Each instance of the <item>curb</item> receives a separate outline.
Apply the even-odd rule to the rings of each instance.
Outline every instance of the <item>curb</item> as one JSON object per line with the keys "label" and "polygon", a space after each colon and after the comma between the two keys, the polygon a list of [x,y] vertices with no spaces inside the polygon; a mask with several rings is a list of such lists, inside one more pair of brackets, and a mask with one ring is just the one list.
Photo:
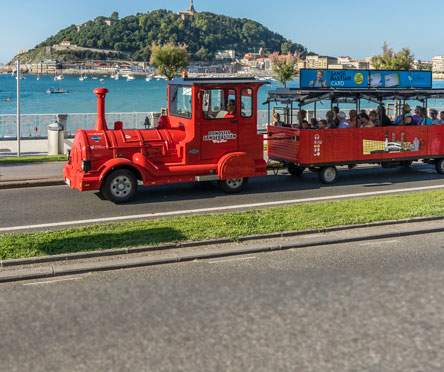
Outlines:
{"label": "curb", "polygon": [[[217,258],[231,256],[304,248],[314,247],[324,245],[333,245],[368,240],[376,240],[380,239],[434,233],[443,231],[443,227],[436,227],[434,228],[425,228],[413,230],[399,231],[393,231],[385,233],[377,234],[368,233],[349,238],[327,237],[329,238],[321,237],[310,242],[292,242],[280,244],[276,243],[261,245],[219,247],[211,250],[198,250],[189,252],[167,253],[151,257],[147,256],[97,262],[76,263],[67,265],[56,265],[48,267],[25,269],[0,271],[0,283],[33,279],[38,279],[102,271],[106,271],[139,267],[185,262],[201,259]],[[148,248],[135,248],[133,249],[120,249],[118,254],[144,252]],[[199,246],[199,244],[188,243],[186,246]],[[178,247],[178,245],[170,245],[169,248]],[[444,218],[441,217],[434,220],[441,220]],[[432,220],[426,218],[423,222]],[[168,249],[166,246],[158,249]],[[90,255],[97,252],[89,252]],[[421,222],[416,220],[411,222]],[[34,259],[32,263],[37,263]],[[280,235],[283,236],[292,236],[290,235]],[[68,256],[72,257],[72,255],[63,255]]]}
{"label": "curb", "polygon": [[25,188],[32,187],[49,186],[62,185],[66,183],[62,179],[58,178],[53,178],[55,179],[34,180],[14,181],[1,181],[0,184],[0,189],[6,189]]}

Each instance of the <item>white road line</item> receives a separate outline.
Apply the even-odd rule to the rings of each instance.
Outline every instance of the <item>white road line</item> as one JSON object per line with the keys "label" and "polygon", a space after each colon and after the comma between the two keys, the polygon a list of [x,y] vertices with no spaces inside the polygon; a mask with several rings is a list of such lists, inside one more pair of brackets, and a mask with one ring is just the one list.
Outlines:
{"label": "white road line", "polygon": [[256,259],[256,257],[252,256],[254,257],[245,257],[229,259],[223,260],[209,261],[210,264],[221,263],[237,261],[245,260]]}
{"label": "white road line", "polygon": [[380,241],[364,243],[359,244],[360,246],[375,245],[386,244],[397,243],[400,241],[398,240],[391,240],[387,241]]}
{"label": "white road line", "polygon": [[52,280],[48,281],[44,281],[28,283],[22,284],[25,286],[39,285],[44,284],[48,284],[65,281],[69,281],[80,280],[84,278],[78,277],[75,278],[69,278]]}
{"label": "white road line", "polygon": [[110,222],[148,218],[157,218],[200,213],[215,212],[248,208],[265,207],[294,204],[342,199],[390,194],[406,192],[423,191],[439,189],[444,189],[444,185],[435,185],[413,188],[409,188],[390,190],[376,191],[360,193],[336,195],[331,196],[307,198],[268,202],[225,206],[187,210],[182,210],[166,212],[142,214],[138,215],[119,216],[103,218],[68,221],[53,223],[17,226],[0,228],[0,233],[22,230],[49,228],[77,225],[84,224]]}

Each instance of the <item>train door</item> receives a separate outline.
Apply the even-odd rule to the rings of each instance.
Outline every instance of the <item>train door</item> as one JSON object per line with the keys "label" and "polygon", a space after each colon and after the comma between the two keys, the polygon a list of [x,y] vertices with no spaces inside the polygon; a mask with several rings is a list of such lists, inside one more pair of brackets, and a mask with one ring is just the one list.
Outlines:
{"label": "train door", "polygon": [[238,150],[239,132],[239,111],[236,88],[212,88],[205,89],[203,97],[203,116],[201,130],[201,159],[218,159],[226,153],[233,152]]}

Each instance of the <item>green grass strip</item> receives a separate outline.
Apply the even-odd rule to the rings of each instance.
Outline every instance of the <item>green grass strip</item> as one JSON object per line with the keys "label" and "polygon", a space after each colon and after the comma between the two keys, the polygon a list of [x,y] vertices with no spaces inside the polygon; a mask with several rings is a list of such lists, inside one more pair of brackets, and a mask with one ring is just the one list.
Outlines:
{"label": "green grass strip", "polygon": [[444,190],[375,197],[370,198],[296,205],[244,212],[169,218],[154,220],[104,224],[44,232],[0,234],[0,259],[8,259],[116,248],[154,245],[162,243],[200,240],[227,237],[233,240],[246,235],[295,230],[317,229],[341,225],[349,225],[379,221],[418,217],[444,215]]}
{"label": "green grass strip", "polygon": [[67,161],[67,156],[65,155],[53,155],[49,156],[26,156],[18,158],[19,157],[8,157],[0,158],[0,164],[19,163],[41,162],[50,162],[63,161]]}

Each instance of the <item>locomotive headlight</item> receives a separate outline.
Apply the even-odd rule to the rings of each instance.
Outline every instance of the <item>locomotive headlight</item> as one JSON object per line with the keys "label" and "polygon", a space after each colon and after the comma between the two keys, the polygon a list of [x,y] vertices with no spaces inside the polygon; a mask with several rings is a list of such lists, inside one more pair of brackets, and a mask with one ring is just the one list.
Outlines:
{"label": "locomotive headlight", "polygon": [[86,173],[90,171],[91,169],[91,160],[82,160],[81,166],[82,170]]}

